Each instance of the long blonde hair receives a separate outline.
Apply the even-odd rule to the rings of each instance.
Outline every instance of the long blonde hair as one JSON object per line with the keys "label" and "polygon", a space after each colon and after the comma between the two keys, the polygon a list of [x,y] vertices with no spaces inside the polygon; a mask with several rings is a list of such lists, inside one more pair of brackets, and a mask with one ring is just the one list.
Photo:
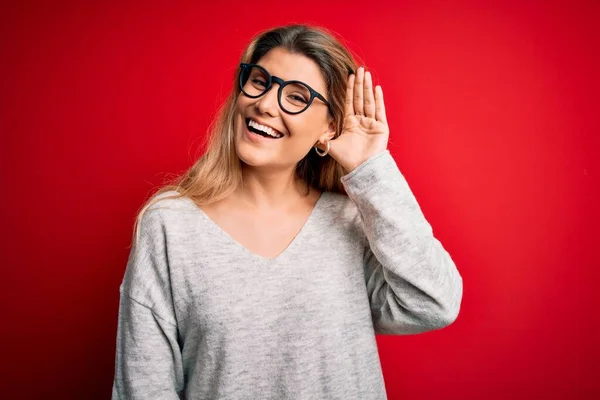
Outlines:
{"label": "long blonde hair", "polygon": [[[209,129],[205,152],[186,172],[159,188],[142,206],[138,212],[135,220],[133,242],[137,243],[139,235],[139,225],[145,211],[160,200],[187,197],[199,206],[205,205],[228,197],[242,182],[242,171],[241,164],[234,147],[234,123],[236,102],[241,90],[238,82],[239,64],[234,76],[233,87],[226,100],[218,111],[214,120]],[[357,64],[351,52],[326,28],[298,24],[274,28],[260,33],[253,38],[244,51],[240,63],[255,63],[270,50],[276,47],[283,48],[290,52],[304,55],[317,63],[325,79],[331,114],[336,127],[335,138],[341,134],[344,118],[344,106],[348,76],[356,70]],[[308,185],[322,191],[330,191],[347,195],[339,179],[348,172],[330,156],[320,157],[313,150],[297,163],[296,176]],[[162,194],[174,190],[177,194],[167,196]]]}

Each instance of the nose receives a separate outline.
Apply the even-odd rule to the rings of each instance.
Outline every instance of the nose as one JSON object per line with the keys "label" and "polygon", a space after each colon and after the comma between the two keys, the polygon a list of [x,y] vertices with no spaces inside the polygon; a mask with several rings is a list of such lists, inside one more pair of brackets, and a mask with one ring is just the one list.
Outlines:
{"label": "nose", "polygon": [[279,84],[273,83],[271,87],[265,94],[258,98],[255,104],[256,109],[262,114],[267,114],[274,117],[278,115],[279,111],[278,96]]}

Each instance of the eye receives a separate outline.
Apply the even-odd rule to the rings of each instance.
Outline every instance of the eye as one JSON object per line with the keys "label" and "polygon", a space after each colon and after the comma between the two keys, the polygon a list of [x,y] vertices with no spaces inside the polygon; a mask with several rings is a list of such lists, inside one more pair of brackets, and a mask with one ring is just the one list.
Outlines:
{"label": "eye", "polygon": [[307,102],[307,101],[303,96],[295,94],[291,94],[288,96],[291,100],[296,101],[298,101],[306,104]]}
{"label": "eye", "polygon": [[251,80],[253,84],[255,84],[260,85],[264,87],[266,86],[266,82],[263,80],[258,78],[254,78]]}

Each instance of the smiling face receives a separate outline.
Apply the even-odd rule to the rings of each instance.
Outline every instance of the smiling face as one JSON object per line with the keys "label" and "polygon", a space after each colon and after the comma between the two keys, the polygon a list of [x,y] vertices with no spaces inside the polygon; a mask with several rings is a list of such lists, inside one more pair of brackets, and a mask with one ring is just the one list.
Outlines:
{"label": "smiling face", "polygon": [[[326,104],[315,98],[309,108],[302,113],[293,115],[285,112],[280,108],[277,97],[280,85],[274,82],[270,90],[259,98],[252,98],[240,93],[236,103],[235,129],[235,146],[238,157],[247,165],[257,167],[273,166],[277,168],[294,167],[310,151],[317,141],[332,138],[336,130]],[[280,47],[268,51],[257,63],[266,69],[270,74],[286,81],[297,80],[305,83],[327,98],[327,91],[324,78],[316,62],[303,55],[292,53]],[[266,132],[270,137],[265,137],[255,133],[258,129]],[[301,101],[300,97],[294,97],[294,101]]]}

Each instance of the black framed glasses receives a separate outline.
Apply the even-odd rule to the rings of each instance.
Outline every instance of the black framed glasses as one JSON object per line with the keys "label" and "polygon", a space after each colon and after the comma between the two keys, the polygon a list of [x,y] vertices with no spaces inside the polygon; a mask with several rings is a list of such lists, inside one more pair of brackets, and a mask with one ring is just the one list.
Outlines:
{"label": "black framed glasses", "polygon": [[247,96],[251,98],[257,98],[263,95],[271,89],[273,83],[279,83],[278,96],[278,102],[281,109],[285,112],[291,114],[298,114],[306,110],[312,103],[316,97],[330,107],[330,103],[319,93],[303,82],[295,80],[285,81],[278,77],[272,75],[263,67],[257,64],[241,63],[240,66],[239,82],[242,92]]}

